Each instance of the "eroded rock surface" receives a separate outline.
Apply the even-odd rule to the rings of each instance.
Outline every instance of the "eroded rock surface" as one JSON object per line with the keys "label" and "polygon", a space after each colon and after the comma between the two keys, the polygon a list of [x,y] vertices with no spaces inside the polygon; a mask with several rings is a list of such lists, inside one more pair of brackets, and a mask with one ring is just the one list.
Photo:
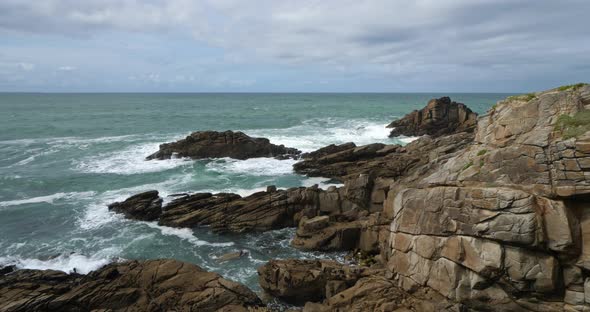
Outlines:
{"label": "eroded rock surface", "polygon": [[87,275],[69,274],[59,271],[43,270],[18,270],[12,273],[0,276],[0,311],[173,311],[246,311],[262,305],[261,300],[251,291],[243,285],[224,279],[220,275],[206,271],[195,265],[174,260],[150,260],[146,261],[131,261],[110,264]]}
{"label": "eroded rock surface", "polygon": [[159,151],[147,157],[147,160],[158,159],[168,159],[172,157],[188,157],[193,159],[212,158],[221,158],[226,157],[238,159],[245,159],[259,157],[294,157],[300,153],[297,149],[285,147],[284,145],[278,145],[272,144],[267,138],[253,138],[241,132],[225,131],[226,132],[208,131],[199,131],[192,133],[184,139],[171,143],[161,144]]}
{"label": "eroded rock surface", "polygon": [[361,267],[344,265],[334,261],[326,260],[302,260],[289,259],[285,260],[272,260],[262,266],[258,270],[260,285],[266,292],[287,302],[299,304],[303,304],[308,301],[317,302],[336,294],[352,286],[361,278],[376,274],[378,270]]}
{"label": "eroded rock surface", "polygon": [[390,132],[390,137],[401,136],[399,135],[410,136],[416,136],[429,135],[435,137],[466,131],[473,132],[477,122],[477,114],[470,110],[466,105],[452,101],[449,97],[442,97],[442,98],[430,100],[424,109],[413,111],[402,118],[391,123],[386,127],[394,129]]}

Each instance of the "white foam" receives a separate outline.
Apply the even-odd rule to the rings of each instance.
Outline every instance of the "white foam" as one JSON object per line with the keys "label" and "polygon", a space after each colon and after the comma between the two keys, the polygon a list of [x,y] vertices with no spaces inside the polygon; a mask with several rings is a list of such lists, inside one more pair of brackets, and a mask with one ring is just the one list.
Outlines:
{"label": "white foam", "polygon": [[329,188],[331,186],[340,187],[345,185],[341,183],[329,183],[333,180],[327,178],[317,177],[311,177],[307,179],[302,181],[302,186],[306,187],[310,187],[316,184],[320,187],[320,188],[325,189]]}
{"label": "white foam", "polygon": [[412,142],[420,138],[421,137],[412,137],[400,136],[395,138],[405,144],[411,143]]}
{"label": "white foam", "polygon": [[89,257],[75,253],[70,255],[61,255],[55,258],[43,260],[29,258],[7,257],[0,257],[0,266],[9,265],[14,265],[20,269],[28,269],[47,270],[45,269],[57,270],[69,273],[72,273],[75,269],[77,273],[86,274],[99,268],[113,261],[99,256]]}
{"label": "white foam", "polygon": [[252,158],[245,160],[239,160],[228,158],[214,159],[206,165],[207,170],[222,173],[227,173],[239,175],[264,176],[277,176],[291,174],[293,173],[293,164],[297,161],[292,159],[280,160],[272,158]]}
{"label": "white foam", "polygon": [[268,138],[273,144],[282,144],[289,147],[293,147],[306,152],[312,151],[330,144],[340,144],[349,142],[353,142],[358,145],[362,145],[379,142],[380,143],[395,143],[394,139],[388,137],[389,133],[391,129],[386,128],[386,124],[380,121],[361,119],[325,118],[308,120],[299,125],[293,127],[281,129],[265,129],[243,130],[251,136],[259,136]]}
{"label": "white foam", "polygon": [[189,228],[176,228],[158,225],[157,223],[153,222],[142,222],[151,228],[156,229],[160,231],[162,235],[171,236],[175,236],[183,240],[185,240],[196,246],[204,246],[204,245],[220,247],[225,247],[234,245],[234,242],[220,243],[213,243],[206,241],[198,239],[194,234],[193,230]]}
{"label": "white foam", "polygon": [[143,144],[135,145],[123,150],[100,154],[95,156],[89,157],[76,163],[76,168],[80,171],[88,173],[105,173],[125,175],[144,173],[166,171],[178,167],[191,165],[193,161],[186,159],[178,159],[156,160],[148,161],[144,159],[148,156],[159,149],[159,143],[145,143]]}
{"label": "white foam", "polygon": [[89,230],[98,228],[110,223],[125,221],[122,216],[108,210],[107,206],[113,202],[122,201],[133,195],[150,190],[158,190],[160,196],[164,198],[174,192],[170,189],[184,185],[191,180],[191,176],[186,173],[181,175],[173,176],[169,179],[163,182],[159,183],[141,185],[133,187],[107,191],[95,197],[95,201],[87,205],[84,214],[78,220],[79,227],[84,230]]}
{"label": "white foam", "polygon": [[89,198],[95,194],[92,190],[87,192],[73,192],[65,193],[61,192],[49,195],[36,197],[28,198],[17,200],[4,201],[0,202],[0,207],[15,206],[27,204],[39,203],[43,203],[53,204],[57,200],[74,200],[85,199]]}

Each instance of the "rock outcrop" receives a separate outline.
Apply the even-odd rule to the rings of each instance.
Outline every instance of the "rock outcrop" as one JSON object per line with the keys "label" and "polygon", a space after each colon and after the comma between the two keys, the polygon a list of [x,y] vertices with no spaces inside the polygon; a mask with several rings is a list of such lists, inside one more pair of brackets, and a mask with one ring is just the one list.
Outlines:
{"label": "rock outcrop", "polygon": [[231,311],[247,311],[262,306],[261,300],[251,291],[243,285],[227,280],[215,273],[208,272],[195,265],[174,260],[149,260],[147,261],[130,261],[110,264],[87,275],[69,274],[60,271],[44,270],[19,270],[0,276],[0,311],[12,312],[21,311]]}
{"label": "rock outcrop", "polygon": [[168,159],[174,157],[186,157],[194,159],[211,158],[221,158],[226,157],[238,159],[245,159],[259,157],[277,157],[282,158],[295,157],[301,153],[297,149],[285,147],[284,145],[278,145],[272,144],[267,138],[253,138],[241,132],[225,131],[226,132],[208,131],[199,131],[192,133],[184,139],[171,143],[161,144],[159,150],[146,158],[147,160],[158,159]]}
{"label": "rock outcrop", "polygon": [[399,135],[410,136],[416,136],[429,135],[435,137],[466,131],[471,133],[474,129],[477,122],[477,114],[471,111],[466,105],[452,101],[449,97],[442,97],[442,98],[430,100],[424,109],[413,111],[402,118],[391,123],[386,127],[394,129],[390,132],[390,137],[401,136]]}
{"label": "rock outcrop", "polygon": [[310,176],[320,176],[332,178],[343,181],[353,178],[361,174],[366,174],[385,179],[394,179],[407,176],[416,169],[429,164],[438,165],[449,158],[472,142],[474,137],[473,133],[463,133],[435,138],[425,136],[404,146],[396,145],[372,144],[361,146],[346,144],[341,148],[335,148],[322,151],[322,149],[302,156],[302,160],[294,165],[294,170],[298,173]]}

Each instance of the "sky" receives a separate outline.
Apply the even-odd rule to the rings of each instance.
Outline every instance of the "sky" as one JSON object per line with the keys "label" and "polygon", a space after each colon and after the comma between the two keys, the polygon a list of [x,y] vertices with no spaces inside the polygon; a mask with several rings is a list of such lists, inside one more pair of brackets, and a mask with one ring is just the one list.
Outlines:
{"label": "sky", "polygon": [[0,91],[9,92],[514,92],[530,92],[578,82],[590,82],[590,0],[366,0],[295,0],[34,0],[0,0]]}

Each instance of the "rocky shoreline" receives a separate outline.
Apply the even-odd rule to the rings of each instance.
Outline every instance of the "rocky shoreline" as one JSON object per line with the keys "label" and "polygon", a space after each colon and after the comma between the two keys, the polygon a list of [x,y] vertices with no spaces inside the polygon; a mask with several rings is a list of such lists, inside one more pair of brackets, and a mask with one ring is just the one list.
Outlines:
{"label": "rocky shoreline", "polygon": [[[444,98],[431,100],[426,107],[392,123],[392,135],[423,136],[405,146],[378,144],[358,146],[352,143],[333,145],[303,155],[293,169],[300,174],[327,177],[341,181],[345,186],[321,189],[316,186],[283,190],[272,187],[245,197],[227,193],[196,193],[178,197],[166,204],[156,190],[139,194],[108,207],[132,219],[150,221],[173,227],[207,226],[215,233],[245,233],[297,226],[291,246],[305,250],[345,250],[357,256],[356,265],[324,260],[272,260],[258,269],[260,285],[269,295],[299,306],[305,311],[590,311],[590,133],[571,128],[588,126],[582,122],[562,122],[590,110],[590,85],[574,85],[523,96],[508,97],[479,117],[463,104]],[[0,311],[30,311],[111,309],[115,311],[130,310],[242,311],[267,309],[256,295],[243,286],[192,265],[172,260],[117,262],[84,276],[51,271],[5,269],[0,272]],[[160,159],[173,156],[198,158],[205,157],[297,157],[298,151],[233,132],[199,132],[176,143],[164,144],[148,159]]]}

